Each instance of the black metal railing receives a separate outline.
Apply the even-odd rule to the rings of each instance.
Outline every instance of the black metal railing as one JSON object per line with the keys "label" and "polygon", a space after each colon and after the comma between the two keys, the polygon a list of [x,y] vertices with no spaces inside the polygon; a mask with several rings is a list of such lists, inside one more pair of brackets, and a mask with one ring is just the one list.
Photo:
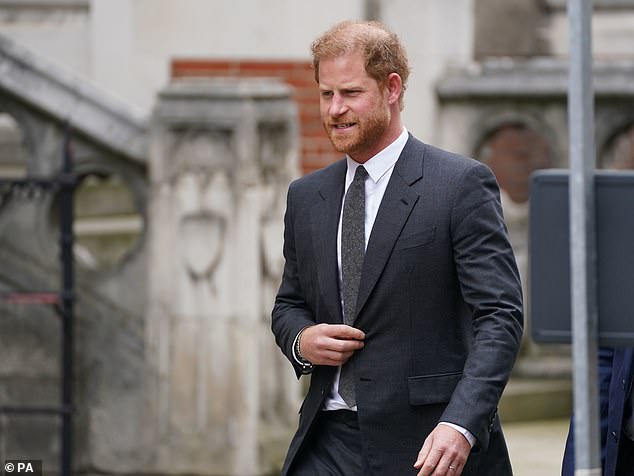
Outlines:
{"label": "black metal railing", "polygon": [[72,459],[73,369],[73,329],[75,296],[74,279],[73,245],[75,240],[73,228],[74,214],[74,194],[77,178],[74,169],[69,129],[67,128],[64,141],[62,172],[52,178],[29,177],[18,179],[0,179],[0,186],[6,195],[22,191],[45,190],[57,192],[59,199],[59,238],[61,279],[59,291],[27,290],[0,292],[0,301],[18,304],[54,305],[61,317],[61,329],[62,333],[60,362],[61,368],[61,403],[57,405],[0,405],[0,413],[7,413],[29,415],[57,415],[62,419],[61,436],[60,475],[70,476]]}

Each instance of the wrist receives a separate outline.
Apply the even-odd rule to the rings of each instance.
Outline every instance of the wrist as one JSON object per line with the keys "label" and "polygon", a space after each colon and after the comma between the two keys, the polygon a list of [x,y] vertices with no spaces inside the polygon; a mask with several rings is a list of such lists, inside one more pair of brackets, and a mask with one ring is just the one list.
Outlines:
{"label": "wrist", "polygon": [[304,332],[307,329],[305,328],[300,331],[295,340],[294,345],[294,353],[297,361],[300,365],[302,374],[308,374],[312,372],[313,368],[313,364],[301,354],[301,339]]}

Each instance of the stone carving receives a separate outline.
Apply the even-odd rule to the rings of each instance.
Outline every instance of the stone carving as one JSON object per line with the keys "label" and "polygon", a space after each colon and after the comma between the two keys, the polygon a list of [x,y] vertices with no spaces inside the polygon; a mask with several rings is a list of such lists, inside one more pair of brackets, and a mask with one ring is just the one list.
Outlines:
{"label": "stone carving", "polygon": [[212,278],[224,250],[224,241],[226,237],[227,215],[231,209],[230,191],[225,175],[220,172],[209,177],[201,174],[186,173],[176,181],[175,192],[178,198],[178,205],[181,211],[180,223],[178,227],[181,235],[181,244],[180,249],[185,267],[193,282],[206,281],[209,286],[213,287]]}
{"label": "stone carving", "polygon": [[229,169],[231,162],[231,158],[235,155],[231,148],[231,132],[212,128],[196,127],[189,129],[180,126],[173,128],[170,132],[170,142],[167,146],[170,160],[165,164],[168,168],[166,172],[168,177],[174,178],[185,171],[193,173],[202,172],[203,176],[199,178],[208,180],[212,177],[209,172],[219,168]]}

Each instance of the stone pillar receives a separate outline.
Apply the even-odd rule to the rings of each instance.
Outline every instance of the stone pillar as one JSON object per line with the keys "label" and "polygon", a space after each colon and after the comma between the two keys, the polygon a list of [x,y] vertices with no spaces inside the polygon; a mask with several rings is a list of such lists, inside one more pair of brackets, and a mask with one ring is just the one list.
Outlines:
{"label": "stone pillar", "polygon": [[181,474],[256,475],[271,472],[278,439],[287,443],[296,416],[299,388],[289,364],[281,361],[270,331],[270,311],[281,274],[283,214],[287,184],[297,173],[297,115],[288,87],[273,79],[183,80],[172,83],[160,93],[152,121],[150,145],[149,254],[146,327],[148,391],[146,435],[150,456],[148,472]]}

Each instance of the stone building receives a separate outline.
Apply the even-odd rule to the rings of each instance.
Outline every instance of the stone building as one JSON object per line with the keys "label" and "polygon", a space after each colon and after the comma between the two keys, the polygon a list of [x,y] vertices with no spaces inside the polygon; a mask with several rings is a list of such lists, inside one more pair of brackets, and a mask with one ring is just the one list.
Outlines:
{"label": "stone building", "polygon": [[[529,175],[536,169],[567,166],[566,64],[567,26],[564,0],[325,0],[316,5],[289,0],[0,0],[0,177],[52,176],[60,171],[64,128],[70,124],[79,183],[76,194],[75,253],[77,278],[73,468],[76,473],[250,475],[275,473],[295,422],[301,387],[276,349],[268,328],[269,313],[281,270],[281,234],[286,184],[294,177],[337,159],[321,134],[307,46],[334,21],[350,18],[379,19],[397,32],[409,50],[413,70],[404,113],[407,128],[423,140],[478,158],[492,166],[502,189],[505,214],[525,283],[528,270]],[[595,0],[593,24],[595,66],[597,167],[634,169],[634,0]],[[54,307],[0,302],[0,405],[39,405],[59,401],[59,319]],[[59,282],[56,191],[19,192],[0,189],[0,291],[54,289]],[[568,347],[538,347],[527,337],[520,362],[501,406],[503,419],[565,415],[570,407]],[[0,458],[38,457],[55,472],[60,454],[59,423],[55,417],[0,413]]]}

